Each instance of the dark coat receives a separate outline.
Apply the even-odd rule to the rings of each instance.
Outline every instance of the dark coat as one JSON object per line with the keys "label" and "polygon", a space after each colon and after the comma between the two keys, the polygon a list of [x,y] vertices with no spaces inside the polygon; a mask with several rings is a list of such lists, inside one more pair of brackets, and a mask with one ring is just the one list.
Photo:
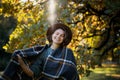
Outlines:
{"label": "dark coat", "polygon": [[[78,74],[77,71],[76,64],[73,54],[72,50],[65,47],[66,48],[61,47],[57,49],[54,52],[49,55],[48,56],[44,64],[42,73],[40,75],[39,79],[37,77],[37,80],[57,80],[57,79],[60,80],[58,79],[63,80],[79,80]],[[46,45],[44,46],[35,46],[35,47],[22,50],[19,50],[15,51],[13,55],[12,56],[13,59],[15,59],[17,54],[18,54],[22,57],[28,59],[26,58],[35,57],[39,55],[45,50],[50,47],[48,46],[50,45]]]}

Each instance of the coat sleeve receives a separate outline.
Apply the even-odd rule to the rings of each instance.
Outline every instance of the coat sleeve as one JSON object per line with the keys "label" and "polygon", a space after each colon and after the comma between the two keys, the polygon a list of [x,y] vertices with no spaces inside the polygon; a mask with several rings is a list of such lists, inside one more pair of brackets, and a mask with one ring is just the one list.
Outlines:
{"label": "coat sleeve", "polygon": [[[76,70],[75,71],[77,72],[74,74],[74,79],[73,80],[80,80],[79,75],[77,70],[77,64],[73,52],[71,49],[68,49],[68,53],[69,54],[67,58],[68,58],[68,60],[72,61],[75,64],[76,68],[75,68]],[[76,75],[75,75],[76,74]]]}
{"label": "coat sleeve", "polygon": [[19,50],[15,50],[12,56],[12,58],[16,58],[18,53],[21,57],[29,57],[38,55],[43,49],[43,46],[33,46],[35,47],[23,49]]}

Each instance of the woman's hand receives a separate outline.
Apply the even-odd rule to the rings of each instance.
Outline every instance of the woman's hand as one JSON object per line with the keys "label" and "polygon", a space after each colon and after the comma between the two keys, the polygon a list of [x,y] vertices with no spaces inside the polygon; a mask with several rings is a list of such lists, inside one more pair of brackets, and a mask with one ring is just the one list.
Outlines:
{"label": "woman's hand", "polygon": [[19,65],[20,63],[20,66],[26,65],[23,60],[21,56],[18,54],[17,54]]}
{"label": "woman's hand", "polygon": [[32,71],[29,67],[29,66],[25,64],[21,56],[18,54],[17,57],[18,57],[18,61],[24,73],[26,73],[28,76],[33,77],[33,75],[34,75]]}

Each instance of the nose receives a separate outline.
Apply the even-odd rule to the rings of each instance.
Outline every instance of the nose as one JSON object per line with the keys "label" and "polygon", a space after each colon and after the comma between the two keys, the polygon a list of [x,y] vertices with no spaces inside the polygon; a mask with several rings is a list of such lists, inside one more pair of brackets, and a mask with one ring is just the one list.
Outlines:
{"label": "nose", "polygon": [[60,38],[61,36],[62,35],[57,35],[57,38]]}

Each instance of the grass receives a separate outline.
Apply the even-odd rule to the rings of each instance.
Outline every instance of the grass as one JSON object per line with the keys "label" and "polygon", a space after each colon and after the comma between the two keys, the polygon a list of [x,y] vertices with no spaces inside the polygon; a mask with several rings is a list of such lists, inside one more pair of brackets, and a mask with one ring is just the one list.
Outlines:
{"label": "grass", "polygon": [[87,77],[82,77],[81,80],[120,80],[120,66],[119,65],[111,64],[103,64],[103,67],[97,67],[94,69],[90,69],[91,71],[90,75]]}

